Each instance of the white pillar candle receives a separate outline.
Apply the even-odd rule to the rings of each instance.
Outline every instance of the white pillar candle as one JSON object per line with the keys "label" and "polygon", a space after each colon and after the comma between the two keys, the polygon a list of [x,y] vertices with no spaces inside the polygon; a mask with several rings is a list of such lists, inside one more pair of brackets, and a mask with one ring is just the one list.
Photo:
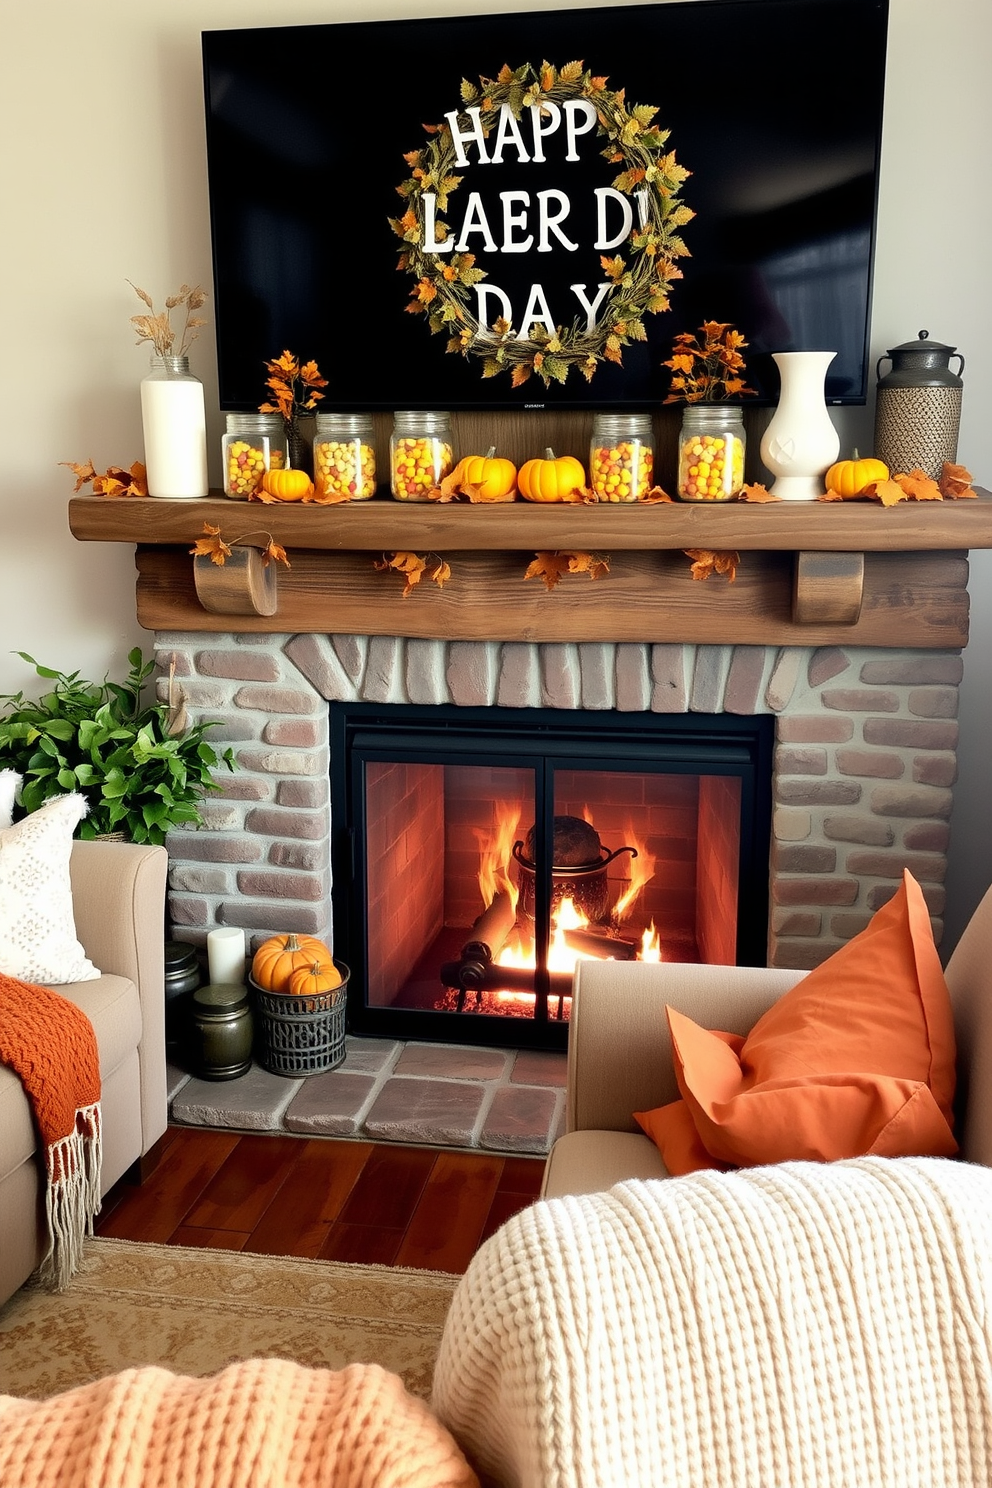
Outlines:
{"label": "white pillar candle", "polygon": [[209,979],[211,984],[244,983],[246,970],[246,943],[244,929],[225,927],[208,932],[207,948]]}

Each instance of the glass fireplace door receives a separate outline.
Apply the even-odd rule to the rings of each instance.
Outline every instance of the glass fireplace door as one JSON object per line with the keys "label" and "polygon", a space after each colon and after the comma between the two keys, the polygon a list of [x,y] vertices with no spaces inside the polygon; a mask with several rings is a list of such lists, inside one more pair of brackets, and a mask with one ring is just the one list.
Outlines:
{"label": "glass fireplace door", "polygon": [[[332,816],[335,824],[334,899],[336,953],[352,967],[349,1010],[350,1031],[511,1046],[564,1047],[575,967],[587,959],[763,964],[767,901],[769,731],[741,743],[739,724],[719,719],[677,730],[654,717],[604,721],[570,717],[542,729],[531,716],[496,709],[497,719],[465,717],[485,710],[379,708],[355,703],[351,724],[333,739]],[[438,714],[453,715],[450,728],[438,728]]]}

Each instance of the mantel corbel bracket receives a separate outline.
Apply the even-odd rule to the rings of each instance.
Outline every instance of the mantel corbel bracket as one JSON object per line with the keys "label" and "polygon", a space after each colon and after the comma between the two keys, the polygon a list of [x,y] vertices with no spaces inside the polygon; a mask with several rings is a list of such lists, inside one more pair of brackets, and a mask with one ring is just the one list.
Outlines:
{"label": "mantel corbel bracket", "polygon": [[860,617],[863,597],[865,564],[863,552],[801,551],[795,554],[792,617],[795,623],[813,625],[820,624],[855,625]]}
{"label": "mantel corbel bracket", "polygon": [[233,544],[230,555],[223,565],[215,564],[208,555],[196,555],[193,559],[194,579],[197,597],[203,609],[212,614],[274,616],[278,607],[278,583],[275,563],[264,564],[261,548],[247,544]]}

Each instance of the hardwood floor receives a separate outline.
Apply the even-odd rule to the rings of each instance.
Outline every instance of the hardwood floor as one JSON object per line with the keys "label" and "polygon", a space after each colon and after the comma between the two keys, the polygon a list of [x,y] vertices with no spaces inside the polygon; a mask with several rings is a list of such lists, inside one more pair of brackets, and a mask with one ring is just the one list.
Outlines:
{"label": "hardwood floor", "polygon": [[159,1162],[139,1187],[122,1180],[108,1194],[95,1228],[98,1235],[139,1241],[463,1272],[478,1246],[508,1218],[538,1197],[544,1159],[362,1142],[170,1127],[162,1141]]}

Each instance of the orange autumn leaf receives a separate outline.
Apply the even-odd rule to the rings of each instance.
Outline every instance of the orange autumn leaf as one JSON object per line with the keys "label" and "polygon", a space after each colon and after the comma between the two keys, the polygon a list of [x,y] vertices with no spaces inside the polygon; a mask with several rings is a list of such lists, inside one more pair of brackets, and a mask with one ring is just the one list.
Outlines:
{"label": "orange autumn leaf", "polygon": [[893,479],[906,493],[909,498],[916,500],[941,500],[942,496],[939,486],[925,471],[919,468],[915,468],[907,474],[896,474]]}
{"label": "orange autumn leaf", "polygon": [[262,551],[263,566],[267,567],[271,561],[281,563],[287,568],[291,567],[285,548],[270,537],[266,546]]}
{"label": "orange autumn leaf", "polygon": [[609,559],[606,555],[587,552],[582,550],[538,551],[524,574],[525,579],[540,578],[550,593],[567,573],[588,573],[593,580],[602,577],[609,572]]}
{"label": "orange autumn leaf", "polygon": [[866,487],[862,494],[879,500],[884,506],[889,507],[909,498],[909,493],[894,479],[875,482]]}
{"label": "orange autumn leaf", "polygon": [[700,549],[689,549],[684,552],[692,560],[691,573],[693,580],[705,581],[714,573],[727,576],[728,582],[735,582],[737,568],[740,561],[739,552],[731,550],[727,551]]}
{"label": "orange autumn leaf", "polygon": [[762,483],[755,483],[745,485],[741,488],[739,499],[744,502],[755,503],[778,502],[782,498],[774,496]]}
{"label": "orange autumn leaf", "polygon": [[541,578],[549,592],[555,588],[561,579],[569,570],[569,557],[568,553],[548,552],[537,552],[524,574],[524,579]]}
{"label": "orange autumn leaf", "polygon": [[944,497],[950,499],[959,499],[966,498],[977,499],[977,493],[971,488],[972,474],[962,465],[945,461],[938,481],[939,489]]}
{"label": "orange autumn leaf", "polygon": [[382,560],[374,560],[374,567],[380,571],[393,570],[404,575],[405,583],[402,597],[407,598],[427,570],[429,562],[434,561],[434,566],[427,576],[440,588],[451,576],[450,566],[436,555],[427,555],[423,556],[407,551],[398,551],[384,554]]}
{"label": "orange autumn leaf", "polygon": [[231,556],[231,547],[220,537],[220,528],[204,522],[203,529],[205,536],[196,539],[194,546],[189,551],[196,556],[208,556],[213,564],[223,566],[227,558]]}
{"label": "orange autumn leaf", "polygon": [[639,498],[638,504],[657,504],[661,503],[674,504],[674,499],[659,486],[654,486],[643,497]]}
{"label": "orange autumn leaf", "polygon": [[83,485],[89,482],[96,474],[96,469],[91,460],[83,464],[67,461],[59,463],[70,468],[77,477],[74,489],[74,494],[79,492]]}

